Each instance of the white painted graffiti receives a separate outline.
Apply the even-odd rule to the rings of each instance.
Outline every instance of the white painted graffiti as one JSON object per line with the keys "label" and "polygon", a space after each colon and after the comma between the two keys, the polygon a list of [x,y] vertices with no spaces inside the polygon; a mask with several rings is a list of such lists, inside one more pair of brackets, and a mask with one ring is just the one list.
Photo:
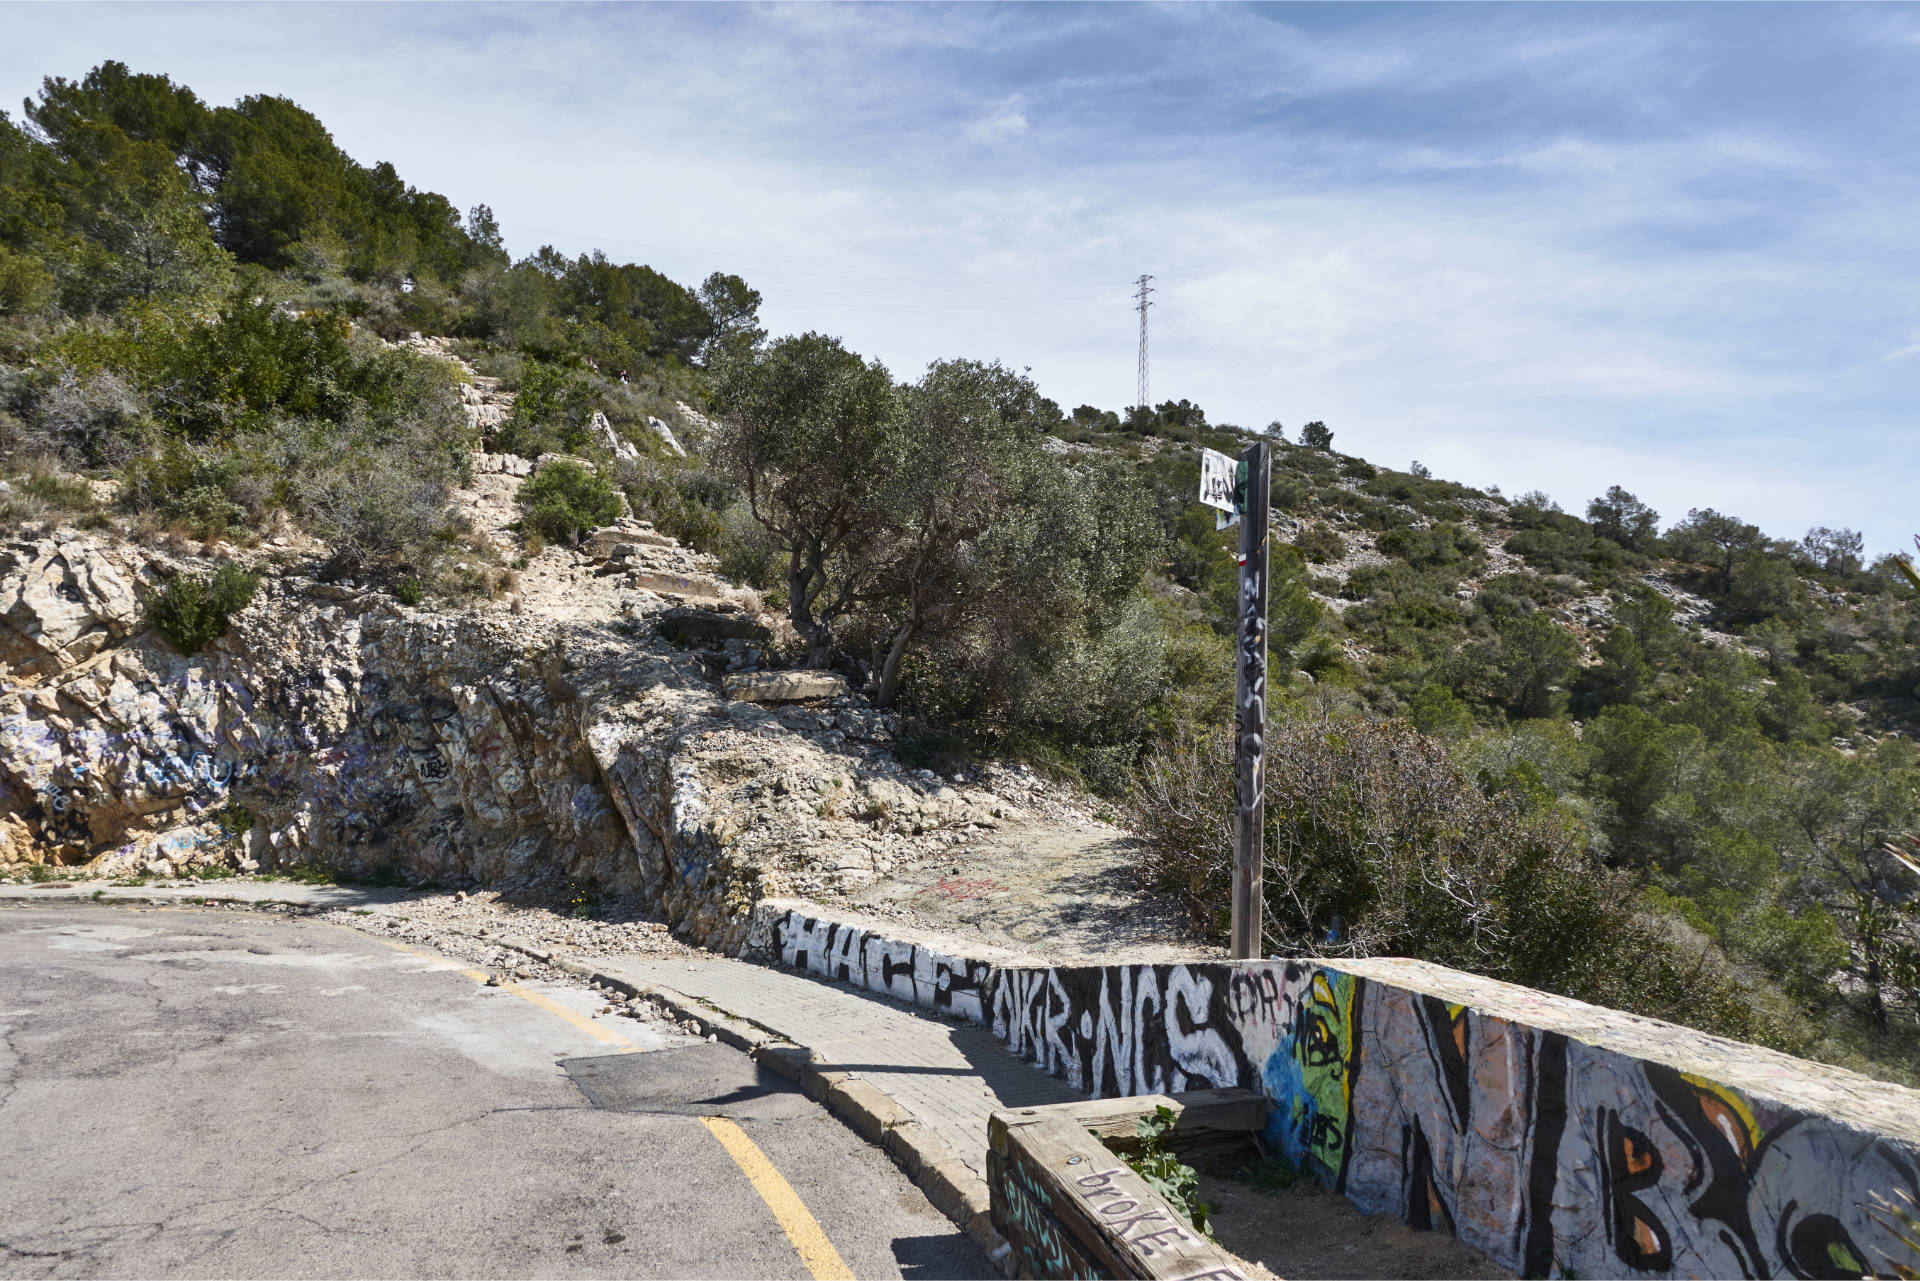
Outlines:
{"label": "white painted graffiti", "polygon": [[775,946],[784,965],[904,1000],[925,1008],[958,1015],[976,1023],[985,1023],[986,982],[992,968],[987,963],[953,956],[910,943],[882,937],[844,923],[806,916],[790,910],[775,925]]}

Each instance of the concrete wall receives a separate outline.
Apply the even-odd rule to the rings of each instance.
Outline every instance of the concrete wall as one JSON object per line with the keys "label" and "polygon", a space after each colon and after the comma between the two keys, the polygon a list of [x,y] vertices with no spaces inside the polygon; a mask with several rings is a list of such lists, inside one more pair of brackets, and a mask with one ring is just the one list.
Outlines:
{"label": "concrete wall", "polygon": [[763,904],[761,936],[767,959],[990,1024],[1012,1051],[1097,1097],[1234,1085],[1261,1090],[1272,1100],[1268,1143],[1368,1211],[1390,1211],[1417,1226],[1447,1230],[1525,1275],[1810,1277],[1920,1274],[1920,1254],[1898,1214],[1920,1196],[1920,1093],[1706,1034],[1407,960],[1044,966],[1011,956],[962,956],[953,940],[907,941],[789,904]]}

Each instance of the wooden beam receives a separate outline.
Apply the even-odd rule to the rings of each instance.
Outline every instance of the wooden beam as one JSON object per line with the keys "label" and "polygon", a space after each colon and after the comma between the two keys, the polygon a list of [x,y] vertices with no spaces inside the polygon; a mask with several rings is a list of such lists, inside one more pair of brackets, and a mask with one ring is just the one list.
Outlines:
{"label": "wooden beam", "polygon": [[1136,1140],[1139,1119],[1163,1105],[1175,1114],[1175,1123],[1168,1137],[1171,1142],[1202,1141],[1257,1132],[1265,1127],[1270,1104],[1265,1096],[1251,1090],[1235,1087],[1187,1092],[1176,1095],[1148,1095],[1085,1101],[1053,1106],[1107,1142]]}
{"label": "wooden beam", "polygon": [[1035,1276],[1070,1275],[1197,1281],[1235,1281],[1246,1276],[1245,1266],[1179,1215],[1107,1145],[1136,1142],[1138,1121],[1163,1105],[1176,1115],[1170,1138],[1176,1141],[1204,1141],[1246,1135],[1265,1126],[1269,1105],[1265,1096],[1247,1089],[1221,1088],[1166,1095],[1144,1095],[996,1111],[990,1115],[988,1166],[994,1221]]}

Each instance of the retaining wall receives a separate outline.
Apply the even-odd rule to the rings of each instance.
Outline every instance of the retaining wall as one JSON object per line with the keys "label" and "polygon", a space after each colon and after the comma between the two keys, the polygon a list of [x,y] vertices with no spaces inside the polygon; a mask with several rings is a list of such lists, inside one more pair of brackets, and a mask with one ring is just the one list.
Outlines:
{"label": "retaining wall", "polygon": [[1240,1085],[1270,1098],[1267,1143],[1370,1212],[1389,1210],[1415,1226],[1447,1230],[1524,1275],[1752,1277],[1919,1276],[1920,1092],[1668,1024],[1409,960],[1052,966],[943,939],[899,937],[807,905],[768,901],[758,907],[752,944],[764,960],[889,994],[936,1012],[989,1024],[1010,1050],[1097,1097]]}

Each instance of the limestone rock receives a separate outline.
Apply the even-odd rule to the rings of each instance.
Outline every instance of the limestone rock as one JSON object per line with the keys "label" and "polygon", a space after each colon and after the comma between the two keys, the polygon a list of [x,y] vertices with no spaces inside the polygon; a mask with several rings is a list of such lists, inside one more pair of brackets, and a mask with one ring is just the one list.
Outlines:
{"label": "limestone rock", "polygon": [[501,474],[520,477],[531,476],[535,468],[534,461],[508,453],[490,454],[482,452],[473,455],[473,467],[477,474]]}
{"label": "limestone rock", "polygon": [[686,452],[668,425],[657,417],[649,416],[646,420],[646,425],[661,441],[668,451],[677,457],[685,457]]}
{"label": "limestone rock", "polygon": [[565,461],[583,468],[590,472],[597,472],[598,468],[592,461],[575,455],[555,452],[541,453],[532,463],[532,473],[536,474],[550,464],[559,461]]}
{"label": "limestone rock", "polygon": [[[740,607],[728,599],[728,587],[724,582],[707,575],[688,575],[632,570],[628,580],[632,586],[665,595],[699,598],[708,603],[715,613],[730,614],[736,612]],[[764,639],[763,633],[742,633],[741,638]]]}
{"label": "limestone rock", "polygon": [[[603,412],[596,409],[591,417],[589,426],[596,440],[606,448],[618,460],[626,461],[637,460],[639,456],[638,448],[619,435],[613,428]],[[649,418],[649,425],[656,421]]]}
{"label": "limestone rock", "polygon": [[580,550],[594,560],[614,559],[614,550],[621,547],[646,548],[677,548],[674,540],[654,530],[648,522],[628,517],[617,521],[612,525],[597,529],[584,540]]}
{"label": "limestone rock", "polygon": [[728,697],[737,700],[763,704],[823,700],[847,694],[847,683],[844,677],[836,673],[816,670],[789,671],[733,674],[723,678],[722,686]]}
{"label": "limestone rock", "polygon": [[725,613],[715,610],[696,608],[675,608],[660,614],[656,627],[661,636],[677,644],[688,645],[736,639],[765,643],[771,636],[769,629],[745,613]]}
{"label": "limestone rock", "polygon": [[139,606],[130,584],[131,576],[99,547],[81,539],[41,540],[0,551],[0,664],[30,671],[62,671],[100,651],[108,642],[128,635],[138,624]]}

